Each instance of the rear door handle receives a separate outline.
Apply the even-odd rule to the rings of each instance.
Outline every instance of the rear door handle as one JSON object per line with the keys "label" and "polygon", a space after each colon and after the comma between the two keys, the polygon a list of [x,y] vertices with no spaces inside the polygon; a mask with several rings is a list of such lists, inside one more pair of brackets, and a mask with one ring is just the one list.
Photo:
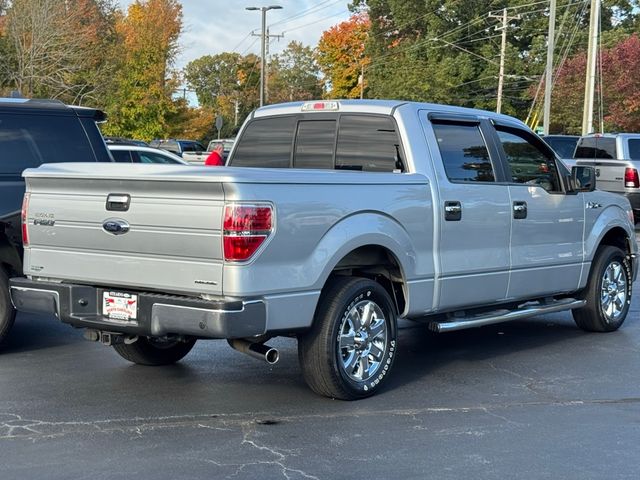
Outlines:
{"label": "rear door handle", "polygon": [[462,216],[462,207],[460,201],[445,201],[444,207],[445,215],[445,221],[460,221]]}
{"label": "rear door handle", "polygon": [[523,219],[527,218],[527,203],[524,201],[514,201],[513,204],[513,218],[516,219]]}

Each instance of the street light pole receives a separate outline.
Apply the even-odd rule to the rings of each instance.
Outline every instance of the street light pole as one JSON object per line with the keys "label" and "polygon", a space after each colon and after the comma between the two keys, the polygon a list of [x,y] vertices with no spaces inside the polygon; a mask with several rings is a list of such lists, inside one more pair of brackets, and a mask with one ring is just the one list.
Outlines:
{"label": "street light pole", "polygon": [[282,9],[282,6],[274,5],[263,7],[246,7],[246,10],[260,10],[262,14],[261,47],[261,59],[260,82],[260,106],[264,106],[265,94],[265,80],[266,46],[266,41],[267,37],[266,30],[266,11],[274,9]]}

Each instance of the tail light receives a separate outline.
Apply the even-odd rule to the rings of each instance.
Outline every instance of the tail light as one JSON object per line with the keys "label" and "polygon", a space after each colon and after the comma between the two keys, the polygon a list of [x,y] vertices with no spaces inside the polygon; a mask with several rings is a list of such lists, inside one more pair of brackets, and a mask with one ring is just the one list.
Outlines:
{"label": "tail light", "polygon": [[29,245],[28,229],[28,220],[27,222],[28,214],[28,209],[30,197],[30,193],[25,193],[23,200],[22,208],[21,213],[22,237],[23,245],[25,247]]}
{"label": "tail light", "polygon": [[223,226],[223,245],[225,261],[244,261],[250,259],[270,235],[273,229],[273,210],[270,204],[227,204],[224,211]]}
{"label": "tail light", "polygon": [[640,181],[637,169],[632,168],[628,166],[625,170],[625,175],[624,179],[625,183],[625,187],[630,188],[640,188]]}

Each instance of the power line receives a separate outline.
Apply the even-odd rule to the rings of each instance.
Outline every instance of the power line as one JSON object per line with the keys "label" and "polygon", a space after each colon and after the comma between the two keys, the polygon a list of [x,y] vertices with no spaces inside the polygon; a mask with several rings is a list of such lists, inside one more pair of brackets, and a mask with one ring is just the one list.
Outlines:
{"label": "power line", "polygon": [[287,33],[316,24],[337,16],[342,15],[349,12],[348,10],[344,10],[339,12],[338,12],[329,16],[318,19],[312,22],[311,22],[291,28],[283,30],[284,33]]}
{"label": "power line", "polygon": [[318,4],[305,10],[299,12],[269,25],[271,27],[283,24],[289,23],[294,20],[297,20],[306,16],[316,13],[333,5],[345,1],[343,0],[326,0]]}

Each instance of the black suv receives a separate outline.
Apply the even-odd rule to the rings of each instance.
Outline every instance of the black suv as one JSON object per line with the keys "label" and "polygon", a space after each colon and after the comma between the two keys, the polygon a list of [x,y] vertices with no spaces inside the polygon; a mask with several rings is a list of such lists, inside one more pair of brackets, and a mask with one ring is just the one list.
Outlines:
{"label": "black suv", "polygon": [[7,335],[14,321],[15,313],[9,297],[8,277],[22,274],[22,254],[21,208],[25,186],[21,174],[24,169],[37,167],[43,163],[70,162],[113,161],[95,122],[106,121],[106,114],[96,109],[66,106],[59,101],[0,98],[0,346]]}

